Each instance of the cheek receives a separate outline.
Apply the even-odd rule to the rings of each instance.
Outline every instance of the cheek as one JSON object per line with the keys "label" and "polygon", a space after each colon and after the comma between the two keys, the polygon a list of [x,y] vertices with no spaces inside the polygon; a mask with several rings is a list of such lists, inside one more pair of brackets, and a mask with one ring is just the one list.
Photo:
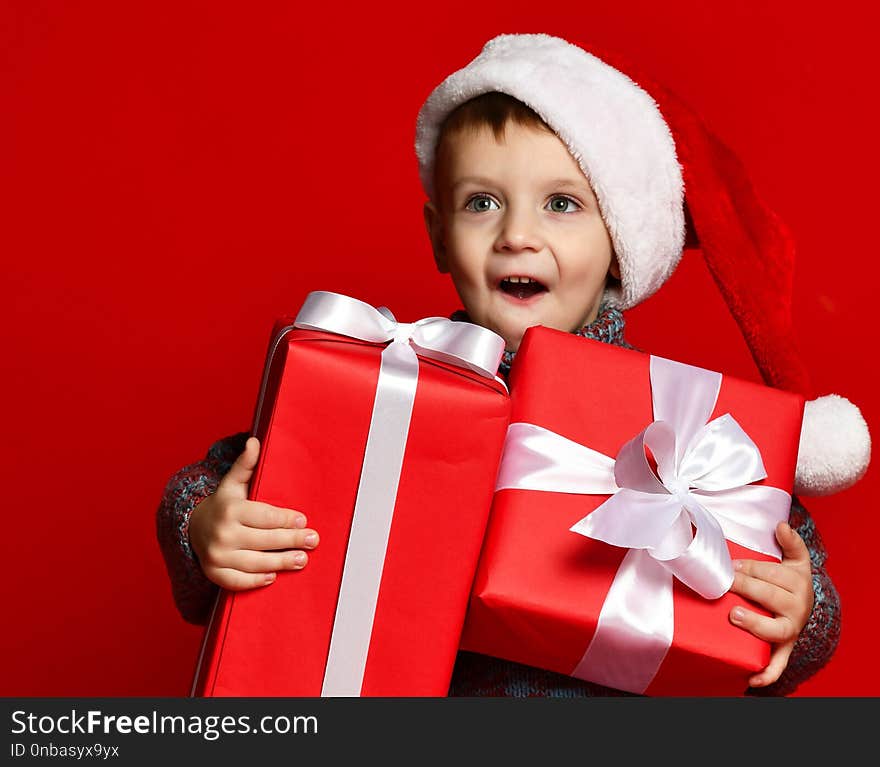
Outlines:
{"label": "cheek", "polygon": [[[449,269],[449,275],[460,298],[466,303],[471,303],[477,300],[480,294],[481,275],[466,259],[462,259],[458,253],[448,261]],[[472,309],[469,306],[465,308]]]}
{"label": "cheek", "polygon": [[591,213],[581,220],[577,234],[578,238],[582,243],[586,243],[591,251],[595,253],[606,252],[611,252],[612,248],[611,237],[601,217],[598,213]]}
{"label": "cheek", "polygon": [[572,238],[569,242],[568,252],[571,256],[567,259],[569,272],[572,276],[581,281],[598,282],[604,282],[612,263],[612,248],[610,240],[603,227],[600,231],[592,230],[577,238]]}
{"label": "cheek", "polygon": [[473,280],[481,276],[485,260],[481,257],[480,252],[471,238],[458,234],[454,237],[451,237],[447,245],[448,261],[451,272]]}
{"label": "cheek", "polygon": [[450,270],[450,275],[458,293],[464,299],[473,301],[478,300],[482,300],[483,290],[483,281],[480,274],[472,269],[460,266],[458,266]]}
{"label": "cheek", "polygon": [[467,252],[473,248],[476,244],[478,236],[478,232],[472,227],[461,224],[456,224],[449,227],[447,231],[448,241],[451,246],[463,252]]}

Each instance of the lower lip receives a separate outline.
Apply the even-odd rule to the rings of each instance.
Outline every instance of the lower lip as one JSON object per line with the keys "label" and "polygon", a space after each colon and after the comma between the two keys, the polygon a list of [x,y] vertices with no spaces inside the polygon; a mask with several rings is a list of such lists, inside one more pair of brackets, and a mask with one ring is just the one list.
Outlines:
{"label": "lower lip", "polygon": [[528,306],[537,302],[549,292],[544,290],[526,298],[519,298],[498,288],[498,291],[504,299],[518,306]]}

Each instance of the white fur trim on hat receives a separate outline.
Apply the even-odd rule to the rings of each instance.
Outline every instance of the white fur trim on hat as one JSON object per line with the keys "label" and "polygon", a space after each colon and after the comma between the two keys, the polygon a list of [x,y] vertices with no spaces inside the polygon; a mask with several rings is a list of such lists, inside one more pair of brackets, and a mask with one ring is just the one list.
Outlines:
{"label": "white fur trim on hat", "polygon": [[528,105],[552,128],[578,162],[595,193],[620,266],[622,288],[610,287],[606,292],[606,300],[622,309],[630,308],[656,292],[680,261],[684,242],[683,181],[672,135],[654,100],[627,76],[574,44],[545,34],[500,35],[486,43],[480,54],[465,67],[449,76],[431,93],[418,114],[415,143],[421,181],[428,196],[433,199],[433,181],[436,146],[442,122],[453,109],[472,98],[491,91],[504,92]]}
{"label": "white fur trim on hat", "polygon": [[864,474],[870,461],[871,443],[868,427],[858,407],[845,398],[833,393],[807,402],[805,406],[794,487],[796,493],[809,496],[828,495],[853,486]]}

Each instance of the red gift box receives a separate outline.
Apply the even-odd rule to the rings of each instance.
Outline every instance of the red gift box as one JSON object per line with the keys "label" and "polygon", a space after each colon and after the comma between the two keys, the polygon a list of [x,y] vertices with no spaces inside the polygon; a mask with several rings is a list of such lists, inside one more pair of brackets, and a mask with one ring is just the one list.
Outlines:
{"label": "red gift box", "polygon": [[[248,498],[302,511],[322,539],[303,570],[281,572],[271,586],[244,592],[221,592],[206,634],[192,693],[201,696],[446,696],[494,487],[494,481],[509,417],[509,399],[505,385],[492,376],[504,347],[500,337],[497,355],[488,377],[440,360],[417,357],[417,385],[393,509],[384,553],[369,541],[383,521],[361,516],[357,535],[351,531],[359,494],[384,490],[396,477],[385,456],[378,452],[379,476],[361,476],[386,344],[293,327],[289,319],[275,324],[254,429],[263,446]],[[341,642],[337,654],[345,675],[352,659],[344,644],[357,621],[336,616],[343,574],[352,590],[346,610],[357,617],[364,605],[358,589],[366,578],[359,565],[381,578],[373,616],[359,642],[368,642],[365,663],[351,693],[324,689],[331,642]],[[399,426],[393,414],[382,412],[376,418]],[[373,307],[333,294],[323,294],[369,309]],[[358,514],[373,515],[377,504],[370,502]]]}
{"label": "red gift box", "polygon": [[[609,493],[541,492],[504,481],[506,468],[513,466],[509,437],[499,476],[499,487],[494,500],[460,646],[464,649],[606,684],[604,669],[614,667],[613,679],[629,681],[630,670],[645,661],[626,649],[632,618],[627,616],[633,593],[637,599],[651,598],[653,586],[642,582],[630,596],[611,605],[626,627],[602,617],[602,633],[597,628],[627,549],[577,534],[570,529],[612,497]],[[511,432],[523,423],[536,425],[616,460],[615,470],[621,465],[622,447],[635,445],[649,471],[657,469],[655,459],[635,437],[654,421],[652,359],[649,355],[538,327],[527,330],[511,371]],[[608,685],[650,695],[742,695],[750,675],[764,668],[769,661],[770,645],[728,622],[730,609],[739,603],[767,615],[761,608],[730,592],[709,600],[671,577],[669,622],[672,642],[659,652],[657,670],[632,686]],[[724,375],[710,420],[729,413],[758,447],[767,478],[750,484],[774,489],[745,491],[776,498],[777,518],[787,518],[788,501],[793,481],[804,405],[803,397]],[[732,557],[772,561],[775,557],[734,543],[726,537],[717,539]],[[550,477],[539,482],[560,485],[560,478],[539,461],[531,467]],[[589,646],[600,632],[599,653],[584,671]],[[775,523],[768,520],[761,535],[772,540]],[[678,403],[688,403],[689,396],[677,386]],[[679,367],[721,378],[716,374],[687,366]]]}

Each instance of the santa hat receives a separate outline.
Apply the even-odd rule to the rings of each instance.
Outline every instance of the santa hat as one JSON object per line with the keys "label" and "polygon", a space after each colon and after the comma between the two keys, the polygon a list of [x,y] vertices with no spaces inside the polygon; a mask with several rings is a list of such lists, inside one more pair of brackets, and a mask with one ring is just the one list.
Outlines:
{"label": "santa hat", "polygon": [[[793,239],[784,225],[759,199],[740,160],[675,95],[625,66],[642,86],[610,64],[567,41],[544,34],[503,34],[489,41],[475,59],[437,86],[423,105],[417,119],[416,146],[421,182],[432,199],[436,145],[444,119],[460,104],[491,90],[511,95],[534,110],[564,142],[593,187],[620,266],[621,285],[608,287],[604,300],[622,309],[631,308],[657,291],[679,263],[685,242],[687,209],[687,233],[696,240],[766,384],[812,397],[809,377],[796,349],[791,320],[794,255]],[[870,434],[859,409],[845,398],[832,394],[806,402],[794,491],[807,495],[825,495],[850,487],[865,473],[870,459]]]}

